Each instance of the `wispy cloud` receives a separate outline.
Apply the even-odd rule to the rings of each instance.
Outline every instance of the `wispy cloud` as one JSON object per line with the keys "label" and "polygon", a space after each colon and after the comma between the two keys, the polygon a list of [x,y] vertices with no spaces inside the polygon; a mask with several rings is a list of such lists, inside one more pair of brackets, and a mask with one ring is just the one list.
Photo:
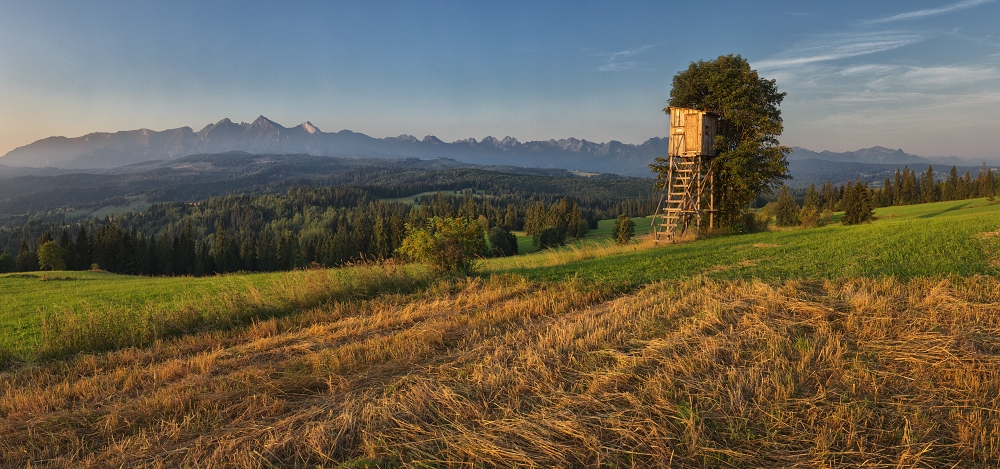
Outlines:
{"label": "wispy cloud", "polygon": [[909,20],[939,15],[975,7],[983,4],[995,2],[992,0],[965,0],[959,2],[936,8],[918,10],[902,13],[887,17],[863,21],[862,20],[861,24],[871,25],[888,23],[898,21]]}
{"label": "wispy cloud", "polygon": [[901,82],[917,87],[924,87],[936,89],[959,86],[983,82],[997,82],[1000,78],[1000,71],[995,67],[936,66],[938,67],[909,67],[900,77]]}
{"label": "wispy cloud", "polygon": [[624,62],[610,62],[597,68],[600,71],[615,71],[631,69],[635,67],[639,63],[634,61],[626,61]]}
{"label": "wispy cloud", "polygon": [[830,111],[837,109],[871,113],[871,104],[878,103],[878,112],[915,112],[925,116],[927,106],[957,106],[960,102],[964,106],[983,106],[996,101],[996,97],[1000,95],[1000,88],[994,84],[1000,82],[1000,69],[996,67],[970,66],[931,66],[927,67],[892,64],[864,64],[840,68],[832,67],[815,67],[809,76],[811,83],[791,82],[791,92],[801,97],[797,105]]}
{"label": "wispy cloud", "polygon": [[601,58],[605,60],[604,64],[598,67],[598,71],[617,71],[631,69],[635,68],[640,62],[633,60],[625,60],[638,55],[654,47],[656,44],[648,44],[637,47],[614,52],[601,53],[593,54],[593,56]]}
{"label": "wispy cloud", "polygon": [[927,39],[927,34],[904,31],[883,31],[864,33],[843,33],[820,35],[798,45],[775,57],[753,63],[759,69],[774,69],[815,63],[865,55],[886,51],[921,42]]}

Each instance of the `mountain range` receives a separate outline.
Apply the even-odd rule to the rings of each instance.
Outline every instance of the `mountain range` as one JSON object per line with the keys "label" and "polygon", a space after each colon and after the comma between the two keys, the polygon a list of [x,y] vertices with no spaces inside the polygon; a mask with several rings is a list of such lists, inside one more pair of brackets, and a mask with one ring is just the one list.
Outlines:
{"label": "mountain range", "polygon": [[940,164],[963,165],[975,164],[975,162],[967,161],[954,156],[944,157],[937,156],[925,157],[909,154],[900,149],[891,149],[879,146],[854,151],[844,152],[835,152],[827,151],[817,152],[799,147],[793,147],[793,152],[787,156],[789,161],[804,160],[811,159],[842,163],[883,164],[900,164],[904,165],[915,164]]}
{"label": "mountain range", "polygon": [[323,132],[308,121],[293,127],[284,127],[260,115],[253,123],[235,123],[228,118],[207,126],[196,132],[188,126],[159,132],[145,129],[107,133],[93,133],[76,138],[49,137],[11,151],[0,158],[0,164],[13,167],[50,167],[66,169],[100,169],[175,159],[191,155],[243,151],[256,154],[303,154],[321,156],[380,158],[449,158],[468,163],[477,164],[570,169],[646,176],[649,170],[645,167],[652,159],[666,152],[666,139],[652,138],[639,145],[618,142],[596,143],[574,138],[555,140],[521,142],[511,136],[500,139],[488,136],[479,141],[473,138],[447,143],[434,136],[427,136],[422,139],[409,135],[379,139],[347,130],[336,132]]}
{"label": "mountain range", "polygon": [[[448,143],[430,135],[420,139],[411,135],[377,138],[347,130],[324,132],[308,121],[293,127],[285,127],[261,115],[251,123],[236,123],[227,118],[196,131],[189,127],[157,131],[145,129],[94,133],[75,138],[49,137],[15,149],[0,158],[0,166],[14,167],[49,168],[64,170],[94,170],[163,163],[192,155],[240,151],[256,154],[296,154],[333,157],[451,159],[470,164],[562,169],[646,177],[651,175],[647,166],[656,157],[666,154],[666,138],[653,137],[641,144],[628,144],[613,140],[603,144],[574,138],[521,142],[510,136],[500,139],[489,136],[479,140],[472,138]],[[882,147],[873,147],[850,152],[817,152],[794,146],[788,159],[798,167],[808,166],[810,161],[862,164],[942,164],[971,165],[977,163],[964,161],[956,157],[922,157]]]}

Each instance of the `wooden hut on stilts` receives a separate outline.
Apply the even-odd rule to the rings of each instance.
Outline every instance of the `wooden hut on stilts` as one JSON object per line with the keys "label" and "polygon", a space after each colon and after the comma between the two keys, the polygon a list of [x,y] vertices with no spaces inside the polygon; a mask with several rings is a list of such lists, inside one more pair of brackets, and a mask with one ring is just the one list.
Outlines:
{"label": "wooden hut on stilts", "polygon": [[669,107],[670,129],[668,152],[669,168],[664,190],[652,221],[654,228],[654,244],[674,241],[693,227],[699,233],[703,215],[708,215],[710,229],[714,226],[715,203],[714,196],[714,166],[716,153],[713,146],[718,127],[719,117],[714,114],[694,109]]}

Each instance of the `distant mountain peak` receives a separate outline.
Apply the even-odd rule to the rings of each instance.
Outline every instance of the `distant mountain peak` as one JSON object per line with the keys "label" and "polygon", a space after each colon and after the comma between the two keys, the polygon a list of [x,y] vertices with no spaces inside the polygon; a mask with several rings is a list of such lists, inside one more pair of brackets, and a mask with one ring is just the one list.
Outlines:
{"label": "distant mountain peak", "polygon": [[283,128],[283,127],[271,120],[262,115],[260,115],[254,122],[250,124],[251,127],[260,128],[266,128],[270,127],[277,128]]}
{"label": "distant mountain peak", "polygon": [[386,137],[385,140],[390,141],[410,142],[414,143],[418,143],[420,140],[416,137],[412,135],[406,134],[402,134],[395,137]]}
{"label": "distant mountain peak", "polygon": [[436,137],[437,136],[430,135],[426,135],[421,141],[425,143],[444,144],[444,142]]}
{"label": "distant mountain peak", "polygon": [[519,144],[518,140],[513,137],[507,136],[502,140],[501,139],[500,144],[505,147],[510,147],[515,146]]}
{"label": "distant mountain peak", "polygon": [[315,126],[310,122],[306,121],[299,125],[304,129],[304,130],[310,134],[314,134],[322,132],[320,130],[320,129]]}

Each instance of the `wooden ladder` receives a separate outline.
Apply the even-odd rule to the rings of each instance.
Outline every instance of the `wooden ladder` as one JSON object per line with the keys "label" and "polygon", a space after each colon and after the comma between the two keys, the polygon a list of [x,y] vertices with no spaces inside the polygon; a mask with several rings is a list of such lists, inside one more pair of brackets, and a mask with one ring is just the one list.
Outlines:
{"label": "wooden ladder", "polygon": [[654,227],[654,244],[661,242],[672,242],[680,235],[686,232],[695,218],[700,219],[701,196],[704,190],[703,171],[701,167],[701,156],[678,156],[670,158],[670,165],[664,191],[652,222]]}

